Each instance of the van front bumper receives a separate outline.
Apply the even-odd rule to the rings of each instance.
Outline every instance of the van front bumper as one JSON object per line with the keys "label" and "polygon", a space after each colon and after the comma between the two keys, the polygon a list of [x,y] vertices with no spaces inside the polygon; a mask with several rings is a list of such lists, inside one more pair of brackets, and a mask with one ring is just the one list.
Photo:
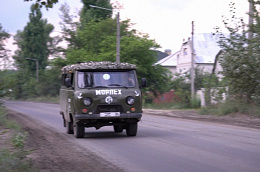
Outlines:
{"label": "van front bumper", "polygon": [[94,119],[135,119],[140,120],[142,116],[142,113],[121,113],[120,116],[114,116],[110,117],[112,116],[101,117],[100,114],[76,114],[75,117],[76,120]]}

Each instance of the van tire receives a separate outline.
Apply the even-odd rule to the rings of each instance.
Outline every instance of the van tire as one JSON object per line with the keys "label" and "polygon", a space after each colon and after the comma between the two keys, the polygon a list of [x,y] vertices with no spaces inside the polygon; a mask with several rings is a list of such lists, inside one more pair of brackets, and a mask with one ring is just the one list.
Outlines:
{"label": "van tire", "polygon": [[77,138],[84,138],[85,132],[85,128],[83,124],[74,124],[74,136]]}
{"label": "van tire", "polygon": [[73,126],[72,122],[67,122],[66,120],[66,130],[67,134],[73,134],[74,133],[73,130]]}
{"label": "van tire", "polygon": [[123,125],[114,125],[114,132],[119,133],[121,133],[123,130]]}
{"label": "van tire", "polygon": [[138,126],[137,122],[133,122],[135,123],[128,123],[128,125],[126,129],[126,132],[127,136],[136,136],[137,132]]}

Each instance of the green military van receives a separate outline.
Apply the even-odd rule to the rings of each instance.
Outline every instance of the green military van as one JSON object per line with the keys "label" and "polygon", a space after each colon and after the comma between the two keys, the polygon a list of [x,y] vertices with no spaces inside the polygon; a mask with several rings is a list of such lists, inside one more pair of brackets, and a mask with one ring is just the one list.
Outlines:
{"label": "green military van", "polygon": [[146,79],[142,77],[141,86],[139,86],[136,71],[136,65],[125,63],[101,62],[85,62],[66,66],[61,69],[62,75],[62,79],[60,91],[60,105],[61,109],[60,114],[62,115],[66,129],[68,134],[74,134],[76,138],[82,138],[85,134],[85,128],[92,127],[99,129],[104,126],[113,126],[114,132],[122,132],[125,128],[127,136],[136,136],[138,127],[138,123],[141,119],[142,115],[142,105],[141,92],[140,88],[146,86]]}

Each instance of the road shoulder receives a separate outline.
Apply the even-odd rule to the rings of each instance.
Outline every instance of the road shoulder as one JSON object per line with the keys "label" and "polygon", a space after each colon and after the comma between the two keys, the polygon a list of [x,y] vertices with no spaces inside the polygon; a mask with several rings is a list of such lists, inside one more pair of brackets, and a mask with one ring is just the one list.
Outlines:
{"label": "road shoulder", "polygon": [[8,110],[8,117],[20,123],[25,131],[29,134],[25,145],[25,149],[30,150],[31,154],[27,157],[32,160],[34,165],[38,168],[40,172],[46,172],[53,171],[57,172],[74,171],[81,172],[90,171],[97,172],[101,171],[108,172],[112,171],[116,172],[123,171],[117,167],[98,156],[94,154],[89,150],[83,149],[82,147],[78,146],[71,141],[66,135],[53,130],[39,123],[33,121],[28,117],[22,114],[16,112],[12,110]]}
{"label": "road shoulder", "polygon": [[160,116],[164,116],[168,117],[175,118],[185,119],[202,121],[209,122],[225,124],[230,125],[247,127],[251,128],[255,128],[260,129],[260,118],[254,117],[255,116],[246,115],[238,113],[229,115],[222,116],[204,115],[200,115],[198,111],[190,110],[158,110],[148,109],[144,109],[144,114]]}

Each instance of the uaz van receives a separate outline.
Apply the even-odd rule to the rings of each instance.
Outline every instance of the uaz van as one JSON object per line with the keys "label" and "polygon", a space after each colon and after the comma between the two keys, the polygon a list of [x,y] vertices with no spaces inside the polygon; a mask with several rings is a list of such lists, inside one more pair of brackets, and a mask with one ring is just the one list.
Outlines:
{"label": "uaz van", "polygon": [[85,134],[85,128],[92,127],[98,129],[104,126],[113,126],[114,132],[122,132],[125,128],[127,136],[136,136],[138,127],[138,123],[141,119],[142,115],[142,105],[141,92],[140,88],[146,86],[146,79],[143,78],[141,82],[141,86],[139,86],[136,72],[137,67],[133,64],[125,63],[99,62],[86,62],[66,66],[61,69],[62,75],[62,79],[60,91],[60,105],[61,109],[60,114],[62,115],[66,129],[68,134],[74,134],[76,138],[82,138]]}

